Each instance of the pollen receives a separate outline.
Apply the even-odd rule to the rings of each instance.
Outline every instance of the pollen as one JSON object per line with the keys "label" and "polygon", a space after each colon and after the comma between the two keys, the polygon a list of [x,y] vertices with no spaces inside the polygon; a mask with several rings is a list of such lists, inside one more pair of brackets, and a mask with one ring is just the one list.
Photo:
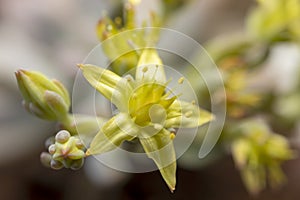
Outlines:
{"label": "pollen", "polygon": [[194,100],[191,102],[194,106],[196,103],[196,101]]}

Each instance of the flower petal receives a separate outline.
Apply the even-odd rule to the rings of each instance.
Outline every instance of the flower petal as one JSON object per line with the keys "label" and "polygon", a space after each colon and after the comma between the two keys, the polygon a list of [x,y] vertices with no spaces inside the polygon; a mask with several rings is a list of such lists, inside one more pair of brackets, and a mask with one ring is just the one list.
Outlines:
{"label": "flower petal", "polygon": [[131,120],[129,116],[127,114],[123,113],[119,113],[119,114],[110,119],[109,121],[105,123],[101,129],[92,141],[90,147],[87,151],[87,155],[99,154],[107,152],[112,150],[121,145],[122,142],[126,140],[130,140],[134,139],[138,131],[138,129]]}
{"label": "flower petal", "polygon": [[171,191],[175,191],[176,179],[176,157],[174,148],[172,140],[170,136],[170,132],[165,129],[162,129],[161,131],[153,136],[145,138],[139,138],[140,141],[143,147],[149,158],[153,159],[155,163],[159,169],[161,174]]}
{"label": "flower petal", "polygon": [[[108,70],[92,65],[88,64],[84,65],[85,64],[80,64],[79,66],[82,71],[84,76],[90,84],[109,100],[118,107],[120,106],[120,102],[126,102],[126,99],[122,99],[124,95],[122,91],[123,91],[130,85],[123,83],[125,84],[121,84],[124,82],[122,78],[116,74]],[[119,89],[123,89],[120,92]],[[123,86],[125,87],[120,87]]]}
{"label": "flower petal", "polygon": [[196,105],[188,102],[175,100],[172,105],[171,105],[167,111],[167,119],[164,126],[167,128],[173,127],[174,128],[180,128],[178,127],[187,128],[191,128],[200,126],[214,119],[214,115],[213,115],[209,112],[203,109],[202,109]]}
{"label": "flower petal", "polygon": [[164,68],[161,60],[156,50],[154,49],[144,49],[140,57],[136,71],[136,79],[137,81],[148,82],[153,82],[155,81],[161,84],[165,84],[166,82],[166,78]]}
{"label": "flower petal", "polygon": [[128,107],[129,103],[129,100],[133,93],[133,90],[135,83],[133,79],[130,75],[127,75],[119,81],[115,88],[115,92],[112,95],[111,102],[113,102],[117,107],[120,112],[124,112],[128,113],[129,111]]}

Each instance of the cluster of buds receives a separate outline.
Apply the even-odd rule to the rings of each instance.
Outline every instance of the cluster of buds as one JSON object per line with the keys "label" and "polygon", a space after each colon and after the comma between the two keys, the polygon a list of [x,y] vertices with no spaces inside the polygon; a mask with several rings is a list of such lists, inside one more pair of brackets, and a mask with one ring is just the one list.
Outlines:
{"label": "cluster of buds", "polygon": [[71,136],[69,132],[65,130],[61,130],[56,134],[55,138],[48,140],[47,144],[48,148],[48,152],[43,152],[40,157],[41,157],[41,161],[45,166],[50,167],[53,169],[58,169],[56,170],[63,168],[63,167],[73,169],[71,170],[76,170],[82,167],[84,162],[85,152],[85,148],[83,144],[80,139],[76,136]]}
{"label": "cluster of buds", "polygon": [[245,184],[247,188],[250,192],[255,194],[259,192],[266,187],[266,180],[268,179],[271,186],[273,187],[277,186],[281,184],[285,181],[285,177],[282,171],[280,166],[283,161],[289,160],[294,158],[295,154],[290,148],[289,144],[286,138],[280,135],[271,132],[267,126],[262,122],[254,120],[242,123],[240,128],[238,132],[243,135],[241,137],[235,140],[232,145],[232,151],[233,157],[238,168],[241,172],[242,177]]}

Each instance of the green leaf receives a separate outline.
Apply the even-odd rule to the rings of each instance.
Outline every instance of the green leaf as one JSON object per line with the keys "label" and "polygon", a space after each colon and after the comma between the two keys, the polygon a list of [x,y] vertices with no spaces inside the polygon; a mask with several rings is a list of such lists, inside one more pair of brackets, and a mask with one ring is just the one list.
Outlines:
{"label": "green leaf", "polygon": [[169,128],[172,127],[176,128],[178,127],[187,128],[191,128],[200,126],[214,119],[214,115],[213,115],[209,112],[203,109],[202,109],[196,105],[188,102],[175,100],[172,105],[171,105],[167,111],[167,119],[165,123],[165,127]]}
{"label": "green leaf", "polygon": [[128,115],[124,113],[119,113],[119,114],[113,117],[107,122],[106,122],[98,133],[92,141],[90,147],[87,152],[86,154],[89,155],[105,153],[114,149],[121,145],[122,142],[126,140],[131,140],[135,138],[138,132],[138,128],[132,121]]}
{"label": "green leaf", "polygon": [[153,159],[155,163],[159,169],[161,174],[171,191],[175,191],[176,179],[176,157],[174,148],[172,140],[170,136],[170,132],[165,129],[162,129],[161,131],[153,136],[149,137],[142,138],[142,137],[139,138],[142,145],[149,158]]}

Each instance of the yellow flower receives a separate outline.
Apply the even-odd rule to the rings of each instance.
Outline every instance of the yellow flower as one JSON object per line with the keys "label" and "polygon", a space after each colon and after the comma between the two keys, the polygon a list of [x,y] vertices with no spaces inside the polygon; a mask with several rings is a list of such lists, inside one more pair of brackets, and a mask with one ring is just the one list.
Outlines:
{"label": "yellow flower", "polygon": [[251,12],[248,21],[248,25],[250,33],[259,38],[266,39],[293,39],[299,41],[300,33],[300,0],[259,0],[259,6]]}
{"label": "yellow flower", "polygon": [[[172,91],[167,91],[167,81],[162,63],[155,49],[147,49],[143,51],[136,69],[135,80],[130,76],[121,77],[111,71],[92,65],[79,65],[79,66],[88,82],[115,105],[118,109],[119,113],[114,116],[104,124],[99,133],[96,135],[87,151],[87,155],[100,154],[115,149],[125,140],[129,141],[138,138],[148,156],[154,160],[167,184],[171,191],[175,190],[176,179],[175,175],[176,171],[176,157],[172,140],[175,137],[174,128],[188,127],[197,127],[212,120],[213,116],[208,112],[203,110],[193,103],[178,100],[177,95],[172,95]],[[181,79],[177,82],[182,83],[184,79]]]}
{"label": "yellow flower", "polygon": [[289,160],[295,157],[295,153],[290,149],[289,144],[286,138],[280,135],[271,132],[266,125],[261,122],[253,120],[249,120],[251,121],[242,122],[240,126],[239,132],[243,135],[235,140],[232,145],[232,151],[233,157],[237,166],[241,171],[242,178],[248,190],[252,193],[257,193],[266,187],[266,181],[268,177],[269,182],[272,187],[277,186],[281,184],[285,181],[285,177],[280,167],[281,163],[284,161]]}
{"label": "yellow flower", "polygon": [[[157,15],[151,12],[151,18],[149,24],[145,21],[140,27],[136,23],[136,13],[134,4],[130,0],[125,6],[124,15],[125,17],[123,22],[122,18],[118,17],[113,20],[108,17],[109,16],[104,16],[99,22],[97,26],[97,33],[98,37],[102,43],[101,44],[103,50],[106,55],[111,62],[111,66],[114,72],[120,75],[124,74],[129,70],[133,68],[137,65],[141,53],[140,49],[148,45],[154,45],[158,42],[159,33],[158,29],[153,28],[148,30],[147,27],[160,27],[160,21]],[[129,30],[133,30],[134,28],[134,32]]]}

